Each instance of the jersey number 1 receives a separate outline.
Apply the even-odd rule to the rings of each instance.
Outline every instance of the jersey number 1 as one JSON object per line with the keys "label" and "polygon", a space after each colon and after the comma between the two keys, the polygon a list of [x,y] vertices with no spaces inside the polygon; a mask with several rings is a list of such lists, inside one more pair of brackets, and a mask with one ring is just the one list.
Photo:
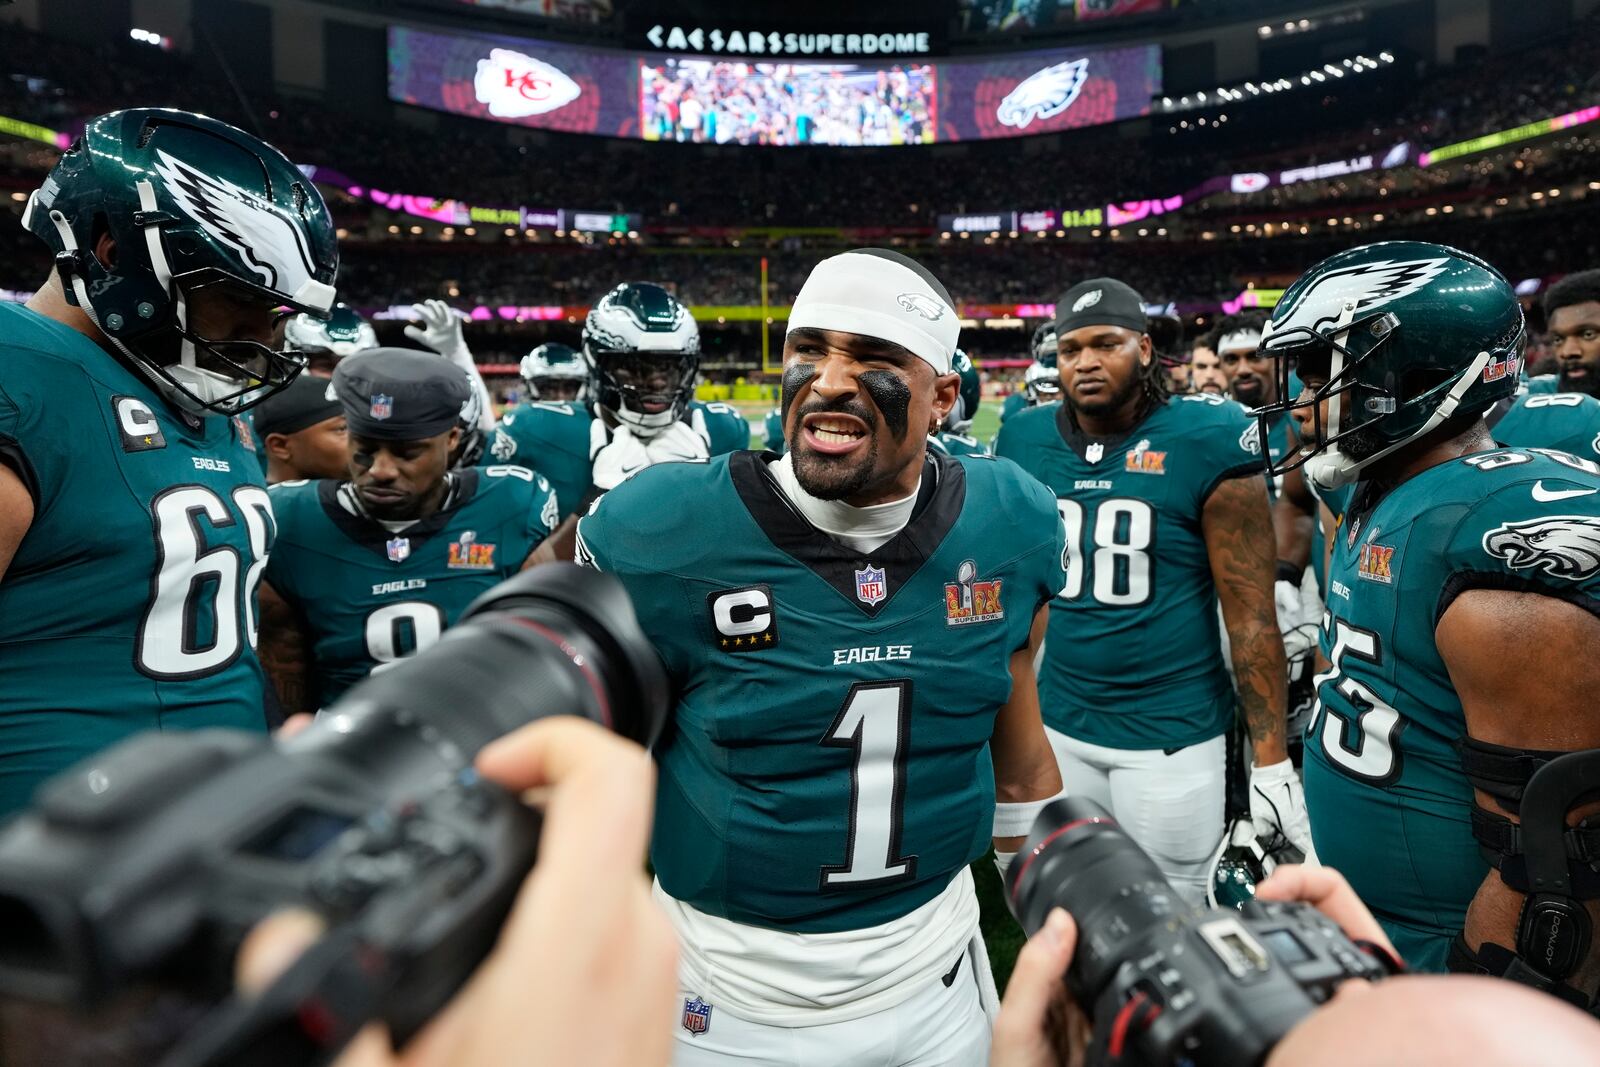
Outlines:
{"label": "jersey number 1", "polygon": [[819,889],[853,887],[913,879],[918,858],[900,856],[912,684],[909,679],[855,684],[820,744],[854,749],[849,827],[845,864],[822,866]]}

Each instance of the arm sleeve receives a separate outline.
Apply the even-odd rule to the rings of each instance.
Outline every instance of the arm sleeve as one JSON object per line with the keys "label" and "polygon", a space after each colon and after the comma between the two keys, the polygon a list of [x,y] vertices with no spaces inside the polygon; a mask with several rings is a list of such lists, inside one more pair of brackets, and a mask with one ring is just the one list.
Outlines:
{"label": "arm sleeve", "polygon": [[1221,483],[1230,479],[1265,473],[1267,462],[1265,449],[1259,433],[1259,422],[1236,404],[1227,403],[1216,405],[1219,416],[1208,433],[1204,453],[1206,465],[1211,473],[1209,479],[1203,483],[1200,501],[1204,503]]}
{"label": "arm sleeve", "polygon": [[559,522],[560,514],[556,493],[546,478],[536,473],[527,520],[528,547],[530,551],[549,537]]}

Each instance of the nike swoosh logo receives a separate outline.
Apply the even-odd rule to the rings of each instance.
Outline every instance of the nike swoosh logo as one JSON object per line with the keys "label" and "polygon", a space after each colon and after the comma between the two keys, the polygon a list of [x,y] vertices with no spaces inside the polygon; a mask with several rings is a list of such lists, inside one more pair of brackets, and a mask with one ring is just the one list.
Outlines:
{"label": "nike swoosh logo", "polygon": [[629,475],[648,466],[650,464],[638,464],[634,465],[628,466],[622,468],[621,473],[625,476]]}
{"label": "nike swoosh logo", "polygon": [[1600,492],[1600,489],[1550,490],[1545,489],[1540,480],[1532,489],[1532,495],[1535,500],[1541,502],[1553,502],[1575,497],[1590,495]]}

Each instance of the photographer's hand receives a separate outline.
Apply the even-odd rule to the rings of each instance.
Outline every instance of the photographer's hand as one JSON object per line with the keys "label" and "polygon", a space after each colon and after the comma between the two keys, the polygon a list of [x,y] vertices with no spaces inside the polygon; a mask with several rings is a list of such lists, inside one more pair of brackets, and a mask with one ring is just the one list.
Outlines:
{"label": "photographer's hand", "polygon": [[1260,900],[1309,903],[1324,915],[1339,925],[1352,940],[1374,942],[1397,958],[1394,948],[1376,919],[1361,901],[1344,876],[1330,867],[1295,865],[1279,866],[1257,886],[1256,895]]}
{"label": "photographer's hand", "polygon": [[[669,924],[652,900],[642,861],[650,830],[655,777],[648,755],[638,746],[586,721],[561,716],[534,723],[485,748],[477,760],[480,772],[513,791],[549,787],[537,865],[526,880],[494,950],[448,1006],[397,1056],[379,1027],[370,1027],[348,1046],[336,1067],[473,1067],[480,1064],[583,1064],[601,1067],[666,1064],[670,1059],[672,1007],[676,993],[676,944]],[[316,919],[302,914],[274,916],[255,930],[241,952],[238,970],[241,989],[263,989],[318,937]],[[537,1019],[560,1019],[560,1026],[539,1025]]]}
{"label": "photographer's hand", "polygon": [[1081,1067],[1090,1037],[1090,1023],[1069,997],[1063,978],[1076,949],[1077,929],[1074,921],[1064,909],[1054,908],[1044,924],[1019,952],[994,1028],[989,1067]]}

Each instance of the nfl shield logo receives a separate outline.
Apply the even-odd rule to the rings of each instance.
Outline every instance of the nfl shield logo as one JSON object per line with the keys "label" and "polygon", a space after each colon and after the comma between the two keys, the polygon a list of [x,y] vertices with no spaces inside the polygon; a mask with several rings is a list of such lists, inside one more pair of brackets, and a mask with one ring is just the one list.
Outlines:
{"label": "nfl shield logo", "polygon": [[387,555],[390,560],[397,563],[405,561],[411,553],[409,538],[405,537],[396,537],[386,541]]}
{"label": "nfl shield logo", "polygon": [[875,605],[886,599],[886,574],[884,569],[869,567],[855,571],[856,587],[858,600],[869,606]]}
{"label": "nfl shield logo", "polygon": [[1103,457],[1104,451],[1103,443],[1095,442],[1088,445],[1086,449],[1086,458],[1088,462],[1096,463]]}
{"label": "nfl shield logo", "polygon": [[698,997],[685,1001],[682,1022],[683,1027],[693,1035],[697,1036],[708,1031],[712,1006],[706,1003]]}
{"label": "nfl shield logo", "polygon": [[371,398],[369,411],[370,417],[376,420],[386,420],[392,416],[393,406],[393,398],[387,394],[374,394]]}

